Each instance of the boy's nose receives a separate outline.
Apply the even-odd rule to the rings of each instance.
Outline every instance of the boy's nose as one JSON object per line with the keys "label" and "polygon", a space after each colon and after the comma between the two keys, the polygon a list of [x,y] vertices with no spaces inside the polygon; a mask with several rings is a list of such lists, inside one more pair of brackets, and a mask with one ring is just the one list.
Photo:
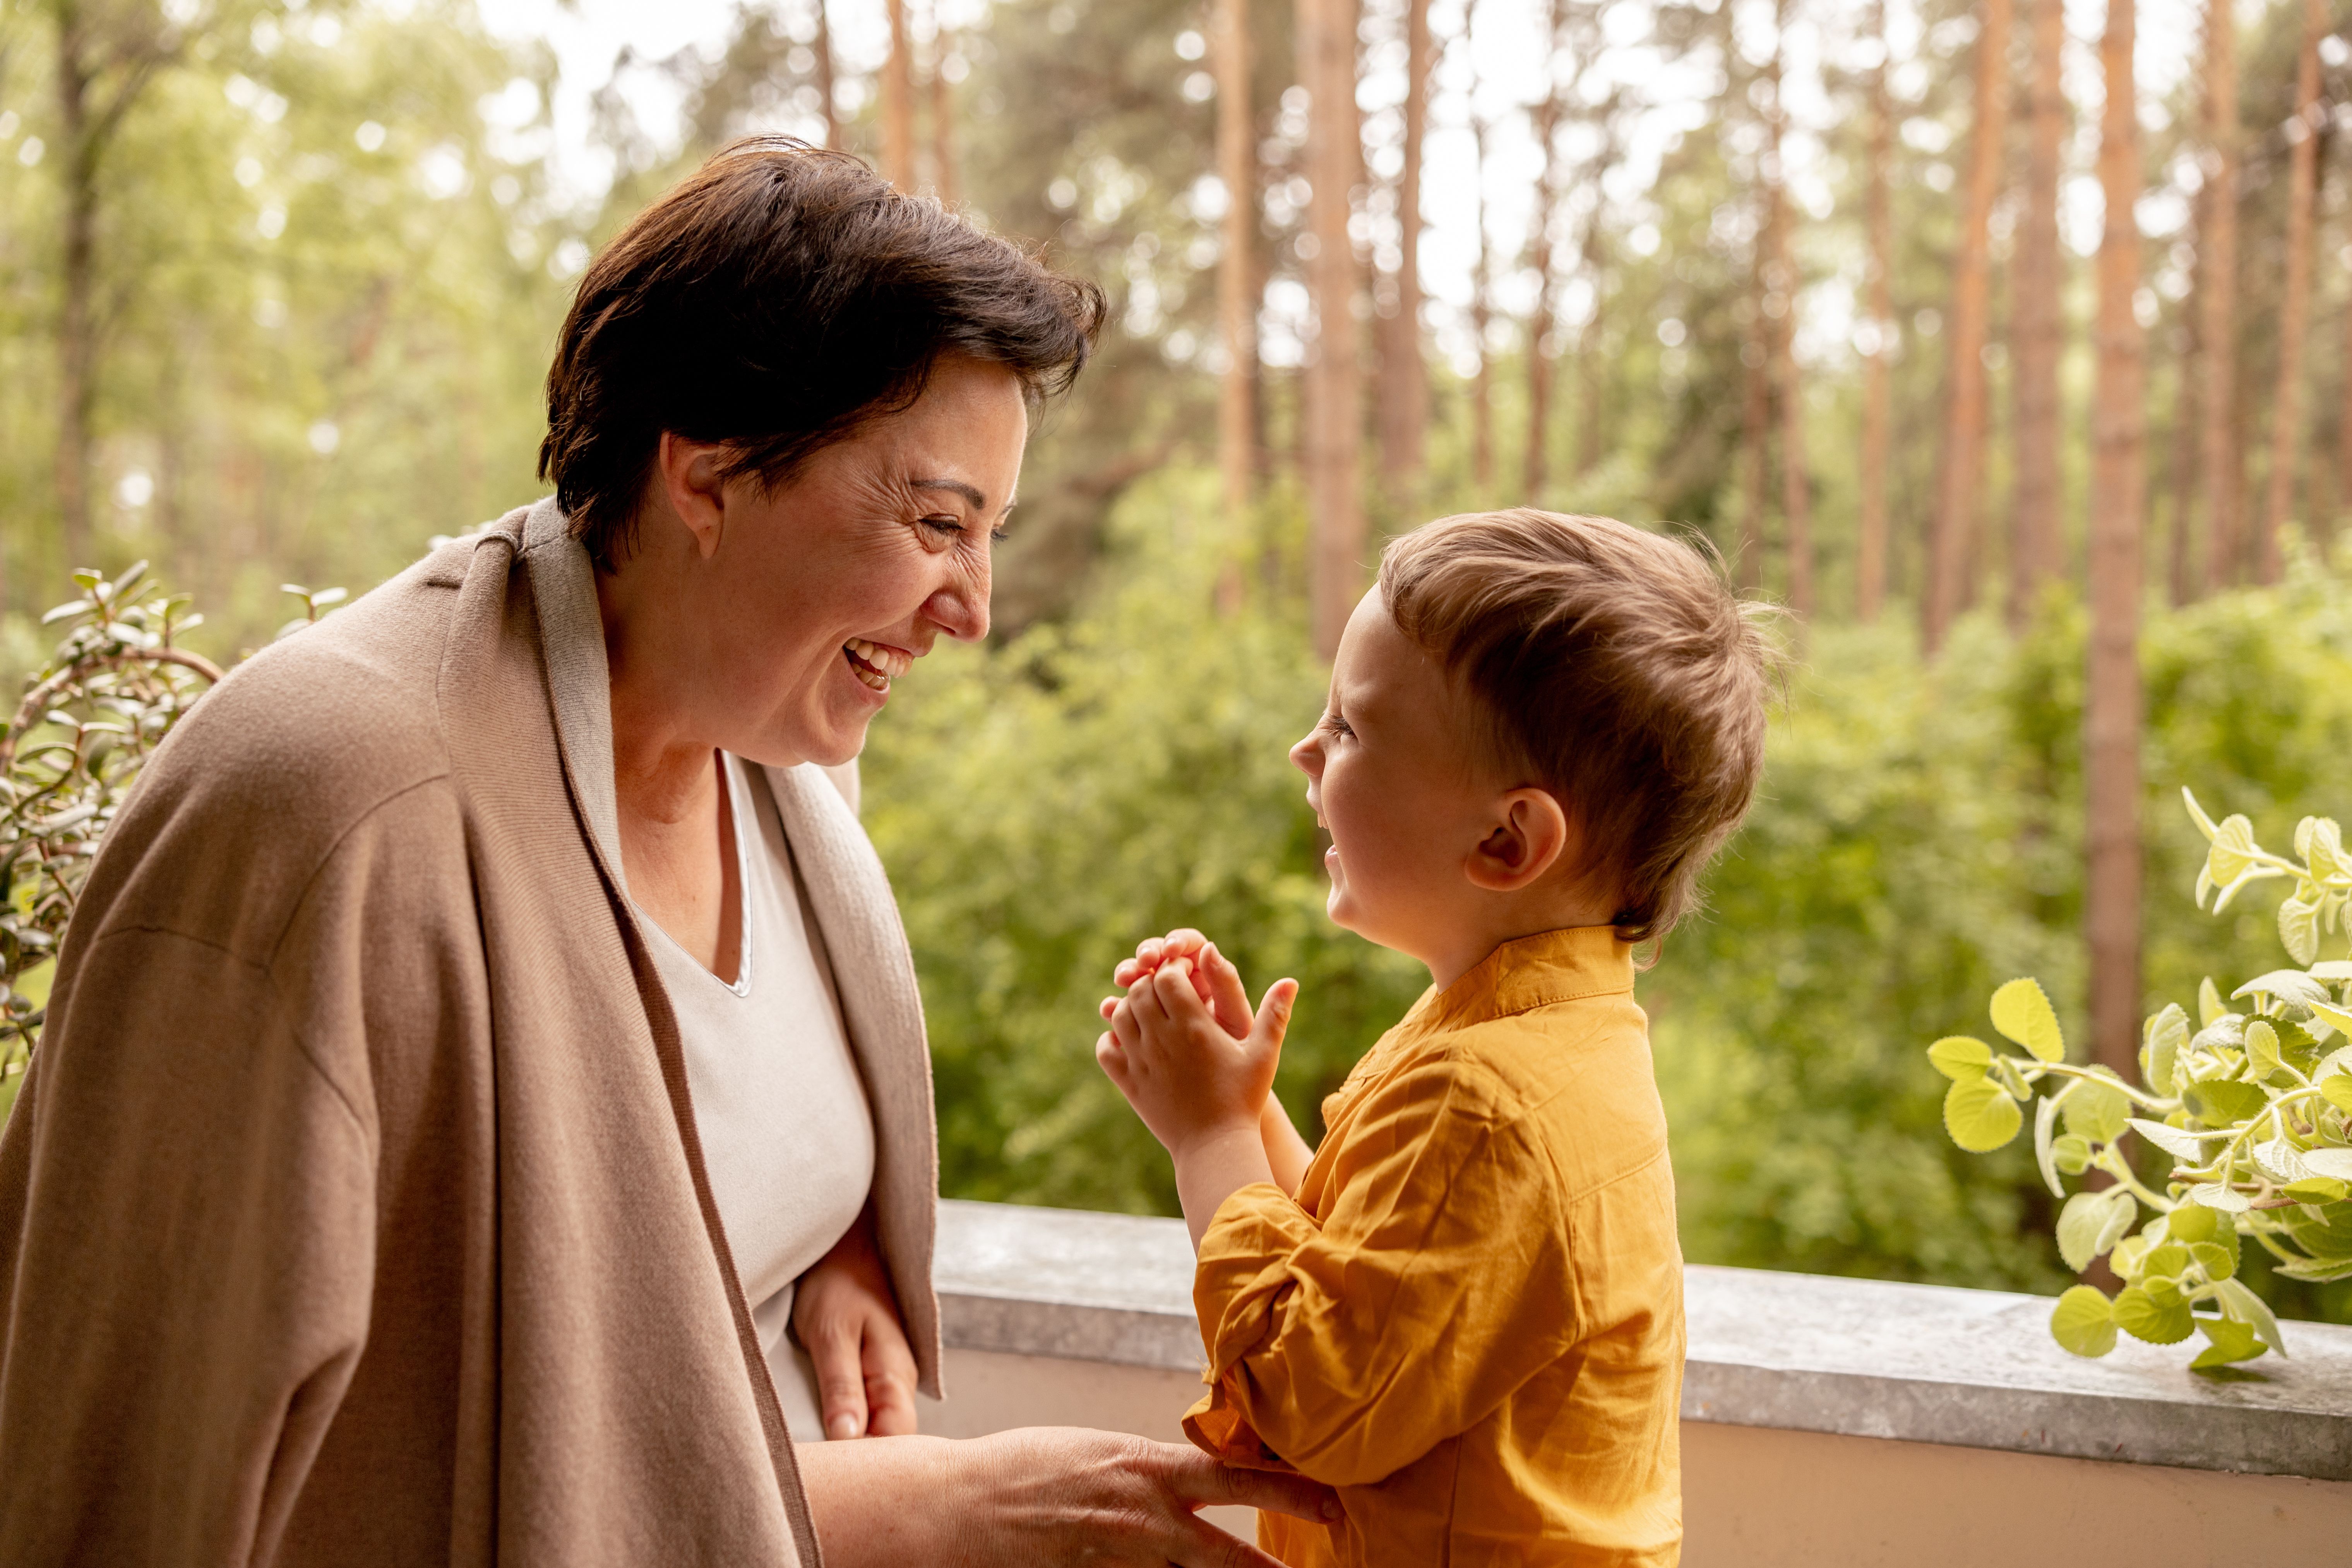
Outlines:
{"label": "boy's nose", "polygon": [[1314,734],[1310,734],[1294,744],[1287,754],[1293,764],[1312,777],[1318,777],[1321,770],[1320,748],[1316,745]]}

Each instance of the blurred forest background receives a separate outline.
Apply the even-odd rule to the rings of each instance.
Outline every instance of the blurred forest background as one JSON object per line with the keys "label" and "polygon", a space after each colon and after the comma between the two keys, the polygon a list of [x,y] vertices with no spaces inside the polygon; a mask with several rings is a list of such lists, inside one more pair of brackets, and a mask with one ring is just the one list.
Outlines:
{"label": "blurred forest background", "polygon": [[[225,660],[266,640],[289,612],[279,584],[372,585],[448,535],[530,499],[551,336],[593,247],[713,148],[752,130],[833,142],[1109,288],[1117,319],[1097,364],[1034,441],[986,650],[944,649],[902,683],[866,753],[868,820],[900,888],[931,1015],[948,1190],[957,1195],[1174,1213],[1166,1162],[1093,1067],[1094,1003],[1120,952],[1176,922],[1205,926],[1259,984],[1290,973],[1306,984],[1280,1086],[1302,1120],[1427,978],[1325,922],[1317,831],[1283,752],[1319,710],[1327,651],[1384,534],[1445,511],[1525,501],[1696,532],[1797,616],[1804,662],[1776,723],[1764,800],[1713,879],[1712,912],[1675,933],[1646,979],[1693,1260],[2045,1289],[2065,1283],[2029,1153],[1964,1156],[1941,1134],[1928,1039],[1974,1029],[2000,980],[2040,975],[2080,1049],[2127,1064],[2142,1012],[2279,963],[2267,908],[2202,916],[2189,893],[2204,846],[2177,804],[2181,784],[2283,842],[2302,813],[2343,811],[2352,742],[2352,608],[2335,544],[2352,499],[2352,57],[2337,0],[757,0],[678,48],[558,49],[600,0],[6,0],[0,4],[0,673],[34,668],[69,567],[149,559],[208,615],[191,644]],[[2352,1316],[2343,1286],[2273,1291],[2292,1313]]]}

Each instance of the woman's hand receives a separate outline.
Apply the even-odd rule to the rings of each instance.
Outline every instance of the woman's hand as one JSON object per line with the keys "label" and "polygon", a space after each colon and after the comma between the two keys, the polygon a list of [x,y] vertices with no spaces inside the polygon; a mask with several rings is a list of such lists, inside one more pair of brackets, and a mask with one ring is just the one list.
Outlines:
{"label": "woman's hand", "polygon": [[894,1292],[875,1238],[871,1205],[856,1224],[800,1280],[793,1303],[793,1326],[815,1367],[824,1431],[829,1439],[911,1435],[919,1430],[914,1397],[918,1368],[906,1337]]}
{"label": "woman's hand", "polygon": [[1303,1477],[1225,1468],[1193,1447],[1082,1428],[1025,1428],[963,1441],[918,1437],[854,1445],[804,1445],[797,1450],[805,1489],[825,1559],[835,1568],[952,1563],[959,1568],[1032,1568],[1037,1564],[1081,1562],[1102,1568],[1278,1568],[1274,1560],[1196,1517],[1202,1506],[1237,1505],[1279,1511],[1319,1523],[1342,1517],[1333,1491]]}

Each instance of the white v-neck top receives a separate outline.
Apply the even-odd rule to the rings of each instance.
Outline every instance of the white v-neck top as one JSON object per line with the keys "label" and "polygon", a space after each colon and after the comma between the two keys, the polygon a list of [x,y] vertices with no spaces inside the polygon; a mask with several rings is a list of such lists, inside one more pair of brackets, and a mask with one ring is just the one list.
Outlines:
{"label": "white v-neck top", "polygon": [[742,900],[740,949],[735,983],[724,983],[645,916],[651,952],[677,1015],[696,1121],[715,1201],[793,1438],[805,1441],[823,1437],[813,1371],[805,1352],[787,1332],[796,1282],[856,1222],[873,1183],[876,1146],[871,1110],[845,1031],[820,931],[807,904],[765,775],[721,752]]}

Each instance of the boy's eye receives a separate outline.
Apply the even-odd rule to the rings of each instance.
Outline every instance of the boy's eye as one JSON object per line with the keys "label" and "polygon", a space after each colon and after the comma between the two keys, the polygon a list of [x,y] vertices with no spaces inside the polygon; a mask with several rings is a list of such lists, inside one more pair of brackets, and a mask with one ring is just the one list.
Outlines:
{"label": "boy's eye", "polygon": [[1353,731],[1341,717],[1335,713],[1326,714],[1324,721],[1324,728],[1331,734],[1344,736],[1352,736]]}

